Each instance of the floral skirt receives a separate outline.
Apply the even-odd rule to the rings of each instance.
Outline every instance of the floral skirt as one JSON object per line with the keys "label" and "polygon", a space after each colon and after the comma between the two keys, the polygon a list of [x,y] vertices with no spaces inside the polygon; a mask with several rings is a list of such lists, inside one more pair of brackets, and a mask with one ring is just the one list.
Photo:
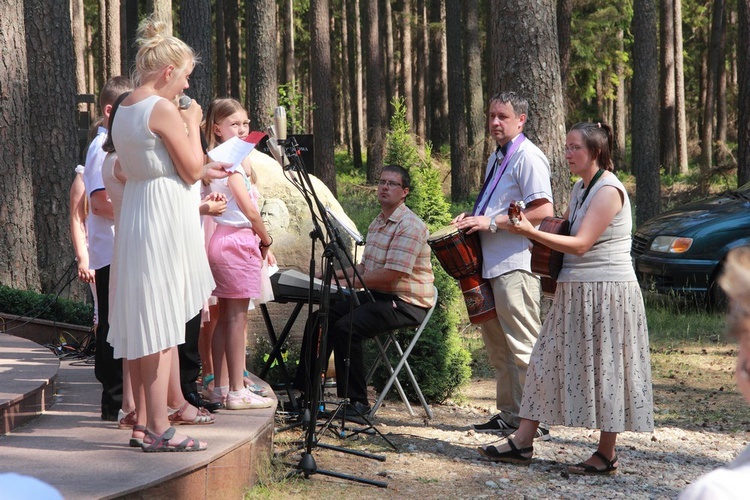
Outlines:
{"label": "floral skirt", "polygon": [[544,322],[529,363],[520,412],[521,417],[553,425],[585,427],[610,432],[635,431],[651,432],[654,425],[650,358],[646,317],[641,292],[637,282],[570,282],[558,283],[553,305]]}

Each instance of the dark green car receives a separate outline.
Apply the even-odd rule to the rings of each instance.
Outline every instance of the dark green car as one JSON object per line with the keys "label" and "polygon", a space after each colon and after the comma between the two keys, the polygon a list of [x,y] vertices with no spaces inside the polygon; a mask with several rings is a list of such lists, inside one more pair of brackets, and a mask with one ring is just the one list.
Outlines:
{"label": "dark green car", "polygon": [[722,305],[724,298],[716,282],[726,255],[731,249],[741,246],[750,246],[750,182],[738,188],[655,216],[639,227],[633,237],[631,254],[638,279],[642,288],[663,293],[693,293],[703,295],[709,308]]}

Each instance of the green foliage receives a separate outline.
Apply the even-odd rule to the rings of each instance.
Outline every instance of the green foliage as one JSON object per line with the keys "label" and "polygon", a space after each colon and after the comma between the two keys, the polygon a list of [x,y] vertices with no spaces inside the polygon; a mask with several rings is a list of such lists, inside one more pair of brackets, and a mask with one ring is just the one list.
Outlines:
{"label": "green foliage", "polygon": [[[442,402],[455,393],[460,386],[471,377],[470,354],[462,345],[458,331],[460,304],[460,294],[455,281],[446,273],[433,256],[432,263],[439,300],[432,317],[410,357],[410,365],[426,399],[431,402]],[[391,130],[387,137],[386,164],[400,164],[409,171],[412,178],[412,188],[407,199],[408,206],[426,222],[431,231],[447,225],[451,219],[450,206],[443,196],[438,171],[432,165],[429,147],[422,157],[408,130],[403,99],[394,99],[393,104],[394,114],[391,120]],[[400,379],[408,396],[413,400],[417,397],[403,371]],[[380,370],[373,381],[377,389],[381,390],[387,378],[385,370]],[[403,345],[408,344],[414,333],[414,329],[406,329],[399,334]]]}
{"label": "green foliage", "polygon": [[[303,127],[303,117],[305,112],[304,105],[304,96],[299,90],[297,86],[289,83],[278,86],[278,100],[279,106],[284,106],[287,111],[287,115],[288,133],[302,133]],[[271,116],[273,116],[273,110],[271,110]]]}
{"label": "green foliage", "polygon": [[47,295],[40,294],[32,291],[18,290],[0,284],[0,311],[9,314],[49,320],[83,326],[91,326],[93,319],[93,305],[80,303],[57,297],[51,294]]}
{"label": "green foliage", "polygon": [[[629,63],[629,46],[632,42],[632,37],[628,32],[632,17],[632,2],[610,3],[599,0],[582,0],[573,11],[570,30],[572,36],[571,41],[570,62],[566,93],[570,102],[576,103],[567,119],[569,123],[588,120],[594,117],[600,117],[604,111],[597,106],[607,100],[614,101],[619,80],[617,73],[618,64],[624,67],[624,78],[628,78],[632,73]],[[623,35],[622,47],[618,35],[621,31]]]}

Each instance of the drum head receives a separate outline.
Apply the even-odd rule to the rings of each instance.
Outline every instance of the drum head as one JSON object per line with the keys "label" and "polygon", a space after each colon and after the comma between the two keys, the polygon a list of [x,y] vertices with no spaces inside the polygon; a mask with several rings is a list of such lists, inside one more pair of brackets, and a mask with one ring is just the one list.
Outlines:
{"label": "drum head", "polygon": [[427,239],[428,243],[440,240],[446,237],[452,236],[458,233],[459,229],[454,225],[450,225],[442,228],[436,231],[430,235]]}

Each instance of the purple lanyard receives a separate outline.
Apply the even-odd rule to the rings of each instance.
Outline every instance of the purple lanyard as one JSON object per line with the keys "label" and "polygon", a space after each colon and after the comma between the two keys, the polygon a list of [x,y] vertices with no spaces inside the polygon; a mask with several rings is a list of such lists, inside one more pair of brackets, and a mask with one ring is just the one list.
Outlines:
{"label": "purple lanyard", "polygon": [[[525,139],[525,137],[522,132],[514,142],[511,145],[500,166],[500,173],[487,178],[481,189],[474,206],[472,213],[474,215],[484,215],[484,214],[489,203],[489,195],[493,192],[506,169],[510,159],[514,153]],[[484,202],[480,210],[477,210],[481,201],[482,201],[486,192],[488,194],[487,198]],[[497,165],[497,156],[496,158],[495,165]]]}

